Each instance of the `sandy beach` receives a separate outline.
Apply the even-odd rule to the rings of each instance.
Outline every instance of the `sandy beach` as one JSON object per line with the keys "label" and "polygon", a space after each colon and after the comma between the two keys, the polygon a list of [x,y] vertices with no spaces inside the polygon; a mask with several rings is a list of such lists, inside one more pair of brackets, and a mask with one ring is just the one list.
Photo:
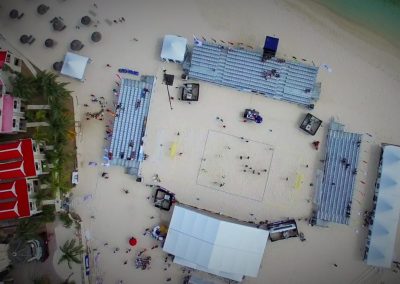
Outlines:
{"label": "sandy beach", "polygon": [[[400,51],[379,36],[338,17],[313,1],[209,0],[132,1],[126,0],[98,0],[95,7],[92,1],[49,1],[4,0],[1,4],[0,33],[17,49],[42,70],[51,70],[52,63],[62,60],[72,39],[80,39],[86,46],[78,53],[93,59],[87,69],[84,83],[60,77],[73,92],[77,130],[79,185],[73,189],[72,207],[81,216],[90,248],[99,251],[97,266],[92,268],[91,283],[95,283],[96,277],[106,283],[163,283],[171,276],[171,283],[181,283],[184,275],[179,265],[166,266],[161,248],[150,249],[157,242],[148,236],[143,236],[144,230],[168,219],[168,214],[153,207],[148,197],[153,193],[145,184],[153,184],[152,176],[157,173],[161,180],[159,184],[175,193],[180,202],[227,215],[244,221],[277,220],[289,217],[298,218],[299,231],[303,232],[308,241],[302,243],[297,239],[268,243],[258,278],[245,278],[244,283],[400,283],[400,276],[389,270],[374,269],[363,263],[362,259],[367,231],[362,226],[362,217],[357,214],[371,208],[380,143],[400,144],[400,132],[397,124],[400,119]],[[324,122],[316,136],[310,136],[299,130],[298,126],[307,110],[299,106],[201,82],[200,102],[189,104],[174,99],[170,111],[165,84],[161,84],[163,68],[177,77],[174,86],[180,86],[181,66],[160,61],[160,50],[164,34],[176,34],[187,38],[191,44],[193,36],[245,43],[261,49],[266,35],[274,35],[280,38],[278,56],[303,58],[318,65],[327,64],[333,69],[331,73],[321,67],[318,78],[322,85],[321,97],[312,112]],[[102,121],[85,119],[84,112],[97,110],[98,106],[90,103],[90,94],[104,96],[111,107],[118,67],[132,68],[144,75],[156,75],[158,80],[152,97],[143,150],[150,156],[142,165],[142,182],[138,183],[120,167],[89,167],[89,161],[102,162],[105,127],[111,117]],[[347,126],[345,130],[364,134],[359,168],[350,225],[331,224],[329,228],[311,227],[304,219],[310,217],[314,188],[309,184],[314,182],[316,170],[322,169],[323,147],[315,152],[310,143],[316,139],[325,144],[329,121],[333,117]],[[249,160],[256,167],[269,170],[265,174],[253,177],[236,172],[235,164],[239,155],[251,156]],[[265,116],[262,125],[243,123],[238,114],[246,107],[256,108]],[[145,247],[152,258],[151,270],[142,271],[134,268],[134,256]],[[61,16],[68,27],[62,32],[53,31],[49,22],[54,16]],[[225,175],[229,182],[223,190],[204,185],[218,179],[218,175]],[[99,24],[75,29],[83,15],[90,15]],[[36,41],[33,45],[20,45],[19,38],[23,33],[35,35]],[[20,21],[9,20],[8,13],[14,7],[26,14]],[[130,253],[125,253],[130,236],[135,236],[140,243]],[[51,8],[43,17],[36,14],[36,7],[43,2]],[[104,38],[98,43],[90,42],[90,33],[100,31]],[[49,36],[58,42],[54,48],[46,49],[42,43]],[[169,157],[169,146],[176,143],[181,156]],[[56,269],[63,279],[71,273],[64,264]],[[298,174],[305,176],[301,187],[296,189],[293,182]],[[110,25],[106,21],[124,17],[127,21]],[[400,259],[399,230],[395,258]],[[70,279],[80,283],[80,270]],[[178,89],[170,88],[171,95],[177,99]],[[100,176],[106,170],[111,178],[106,180]],[[223,118],[226,129],[215,118]],[[210,162],[207,166],[202,160],[206,155]],[[129,194],[123,193],[122,188],[129,188]],[[240,136],[252,142],[242,142]],[[117,246],[120,252],[112,253]]]}

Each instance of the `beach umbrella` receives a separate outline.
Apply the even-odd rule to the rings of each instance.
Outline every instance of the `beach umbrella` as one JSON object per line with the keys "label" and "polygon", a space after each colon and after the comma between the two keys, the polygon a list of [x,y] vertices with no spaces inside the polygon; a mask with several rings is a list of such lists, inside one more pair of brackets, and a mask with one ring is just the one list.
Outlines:
{"label": "beach umbrella", "polygon": [[89,25],[91,22],[91,18],[89,16],[85,16],[81,18],[81,23],[84,25]]}
{"label": "beach umbrella", "polygon": [[13,19],[14,19],[18,18],[19,14],[18,10],[14,9],[12,9],[9,14],[9,17]]}
{"label": "beach umbrella", "polygon": [[29,43],[28,42],[30,39],[31,38],[27,35],[25,34],[20,37],[20,42],[23,44]]}
{"label": "beach umbrella", "polygon": [[40,4],[37,8],[37,10],[38,14],[43,15],[49,10],[49,6],[43,5],[45,4]]}
{"label": "beach umbrella", "polygon": [[55,42],[53,39],[49,38],[45,40],[45,46],[49,48],[54,46]]}
{"label": "beach umbrella", "polygon": [[137,243],[137,239],[133,237],[132,236],[129,240],[129,244],[132,246],[135,246]]}
{"label": "beach umbrella", "polygon": [[62,68],[63,64],[63,61],[61,61],[53,63],[53,69],[58,72],[60,72]]}
{"label": "beach umbrella", "polygon": [[70,48],[74,51],[78,51],[82,49],[84,45],[78,40],[73,40],[70,45]]}
{"label": "beach umbrella", "polygon": [[57,31],[60,31],[64,29],[65,27],[65,25],[57,18],[56,17],[53,21],[53,29]]}
{"label": "beach umbrella", "polygon": [[94,42],[98,42],[100,41],[102,37],[101,33],[96,31],[97,32],[93,32],[91,36],[92,41]]}

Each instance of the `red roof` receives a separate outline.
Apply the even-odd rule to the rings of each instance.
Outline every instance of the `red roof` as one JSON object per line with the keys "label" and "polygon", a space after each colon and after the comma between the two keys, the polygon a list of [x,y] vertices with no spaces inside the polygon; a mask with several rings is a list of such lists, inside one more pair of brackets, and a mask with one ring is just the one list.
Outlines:
{"label": "red roof", "polygon": [[22,139],[22,140],[11,142],[4,144],[0,145],[0,180],[6,180],[15,179],[23,177],[35,177],[36,173],[33,150],[32,141],[31,139]]}
{"label": "red roof", "polygon": [[0,220],[4,220],[17,218],[28,217],[31,215],[29,203],[28,190],[26,179],[22,179],[11,182],[0,183]]}
{"label": "red roof", "polygon": [[4,65],[6,59],[7,53],[7,51],[0,51],[0,69],[2,69]]}
{"label": "red roof", "polygon": [[13,130],[13,118],[14,102],[14,98],[10,95],[6,95],[8,94],[2,96],[3,105],[2,110],[2,114],[1,119],[2,117],[0,132],[5,133],[11,133]]}

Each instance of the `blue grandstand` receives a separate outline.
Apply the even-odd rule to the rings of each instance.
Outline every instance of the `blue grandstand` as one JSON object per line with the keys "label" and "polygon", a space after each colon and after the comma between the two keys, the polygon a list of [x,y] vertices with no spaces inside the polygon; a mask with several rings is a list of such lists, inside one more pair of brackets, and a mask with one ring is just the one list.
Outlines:
{"label": "blue grandstand", "polygon": [[128,173],[134,175],[138,176],[139,172],[140,164],[143,159],[142,137],[144,136],[152,92],[155,81],[155,77],[151,76],[142,76],[141,80],[122,79],[119,92],[117,110],[115,118],[112,137],[108,155],[110,159],[110,164],[122,166],[126,168]]}
{"label": "blue grandstand", "polygon": [[348,224],[350,216],[353,193],[355,185],[360,149],[362,135],[360,134],[345,132],[343,125],[332,121],[330,125],[326,147],[325,164],[322,180],[317,183],[315,201],[317,208],[314,212],[313,218],[317,225],[326,225],[327,222],[332,222],[344,224]]}
{"label": "blue grandstand", "polygon": [[243,91],[259,94],[276,99],[298,104],[306,107],[313,108],[315,101],[319,100],[321,85],[316,82],[318,67],[292,60],[290,61],[273,57],[267,60],[263,59],[263,54],[259,52],[242,48],[219,45],[207,42],[203,42],[194,46],[192,51],[188,76],[192,79],[196,79],[234,88]]}

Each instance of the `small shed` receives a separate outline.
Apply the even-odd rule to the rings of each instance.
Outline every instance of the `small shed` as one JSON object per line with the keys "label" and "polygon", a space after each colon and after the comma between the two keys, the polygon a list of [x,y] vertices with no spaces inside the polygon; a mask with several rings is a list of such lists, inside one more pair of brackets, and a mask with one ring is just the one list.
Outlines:
{"label": "small shed", "polygon": [[179,36],[173,35],[165,35],[163,43],[161,53],[161,59],[164,61],[179,63],[183,62],[186,54],[187,48],[187,39]]}
{"label": "small shed", "polygon": [[83,81],[86,67],[90,59],[87,57],[82,56],[71,52],[67,52],[64,59],[62,68],[60,73],[66,76],[67,76],[78,79],[82,81]]}

